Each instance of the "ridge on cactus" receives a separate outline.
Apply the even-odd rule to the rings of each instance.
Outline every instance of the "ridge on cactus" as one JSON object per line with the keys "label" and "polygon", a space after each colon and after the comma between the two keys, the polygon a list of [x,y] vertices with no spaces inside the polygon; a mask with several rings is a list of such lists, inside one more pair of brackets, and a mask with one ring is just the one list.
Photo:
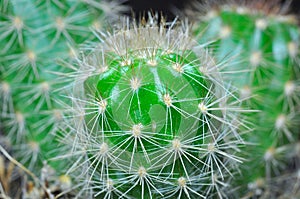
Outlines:
{"label": "ridge on cactus", "polygon": [[249,154],[248,160],[241,172],[241,180],[236,184],[241,185],[241,193],[255,198],[267,193],[264,197],[275,197],[269,188],[268,184],[272,177],[277,176],[286,166],[291,148],[297,140],[299,133],[299,105],[300,99],[299,74],[299,54],[300,32],[294,17],[285,14],[287,6],[279,7],[279,1],[269,1],[227,1],[211,3],[207,1],[203,3],[196,2],[190,11],[190,15],[193,19],[194,27],[193,32],[199,43],[207,43],[207,40],[214,40],[208,46],[218,62],[232,57],[220,71],[224,80],[228,81],[239,90],[240,98],[245,100],[244,105],[260,112],[250,114],[249,119],[256,126],[254,131],[243,137],[245,141],[253,143],[255,147],[247,147],[244,152]]}
{"label": "ridge on cactus", "polygon": [[69,146],[72,150],[60,158],[72,157],[74,162],[67,173],[77,175],[78,185],[84,187],[77,195],[93,198],[110,198],[114,197],[125,198],[203,198],[224,197],[227,177],[231,175],[232,170],[243,160],[235,154],[239,147],[244,144],[237,128],[245,122],[238,120],[240,112],[245,111],[238,106],[242,101],[229,99],[235,99],[230,87],[225,86],[223,81],[212,58],[204,48],[194,52],[195,43],[188,35],[187,30],[175,22],[157,25],[158,15],[149,15],[147,23],[143,18],[142,23],[130,22],[126,19],[123,26],[107,33],[95,31],[99,41],[89,43],[83,46],[77,58],[78,64],[77,69],[69,75],[75,77],[73,93],[68,96],[72,101],[73,114],[65,118],[70,131],[61,139],[65,146]]}

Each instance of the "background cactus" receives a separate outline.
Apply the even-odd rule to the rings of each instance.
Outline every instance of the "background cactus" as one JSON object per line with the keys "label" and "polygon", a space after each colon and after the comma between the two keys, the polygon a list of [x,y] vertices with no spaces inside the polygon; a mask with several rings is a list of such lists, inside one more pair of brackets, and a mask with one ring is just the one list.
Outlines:
{"label": "background cactus", "polygon": [[[257,197],[256,194],[262,194],[264,189],[271,195],[266,197],[275,197],[269,188],[267,183],[274,175],[278,175],[282,169],[287,167],[285,161],[289,159],[294,144],[297,140],[299,129],[299,101],[300,97],[299,82],[299,51],[300,33],[295,18],[284,14],[284,10],[280,10],[278,4],[266,1],[264,2],[236,1],[240,3],[231,2],[211,5],[200,3],[194,5],[198,13],[193,12],[192,16],[196,15],[200,18],[195,19],[194,33],[200,43],[215,40],[208,45],[218,62],[225,62],[227,67],[222,67],[221,72],[224,79],[234,85],[239,91],[241,99],[245,99],[245,105],[260,112],[248,114],[251,122],[255,124],[254,131],[244,137],[246,141],[253,143],[255,147],[248,147],[243,151],[250,161],[245,164],[239,184],[248,185],[247,197]],[[203,8],[209,11],[207,13]],[[242,192],[246,189],[242,188]]]}
{"label": "background cactus", "polygon": [[[37,175],[40,176],[45,162],[59,154],[57,135],[59,128],[63,128],[61,122],[65,111],[64,104],[68,103],[66,98],[61,97],[65,94],[61,91],[68,86],[68,80],[64,78],[59,79],[60,74],[70,71],[63,62],[72,62],[77,52],[78,45],[86,40],[96,39],[92,32],[102,28],[107,16],[114,18],[125,9],[121,1],[104,1],[84,0],[80,1],[68,0],[64,1],[48,0],[44,1],[18,0],[5,0],[0,2],[0,116],[0,123],[1,129],[9,139],[14,157]],[[66,161],[51,163],[58,175],[63,173]]]}
{"label": "background cactus", "polygon": [[73,100],[74,117],[68,117],[67,122],[74,131],[69,133],[64,140],[69,140],[73,138],[71,153],[65,155],[74,157],[78,155],[77,161],[69,171],[82,171],[76,176],[81,176],[83,184],[93,197],[102,198],[122,197],[128,198],[203,198],[222,197],[222,190],[226,184],[227,176],[231,174],[233,167],[242,160],[234,154],[243,143],[235,133],[236,129],[237,117],[241,110],[239,106],[240,101],[227,101],[228,97],[233,97],[230,88],[225,87],[212,59],[205,49],[198,49],[197,54],[193,50],[193,43],[181,26],[165,29],[163,23],[159,28],[156,24],[157,17],[150,16],[147,23],[140,24],[127,22],[125,27],[107,34],[99,33],[100,41],[85,46],[78,59],[79,63],[78,70],[71,74],[78,74],[74,88],[75,93],[70,96]]}

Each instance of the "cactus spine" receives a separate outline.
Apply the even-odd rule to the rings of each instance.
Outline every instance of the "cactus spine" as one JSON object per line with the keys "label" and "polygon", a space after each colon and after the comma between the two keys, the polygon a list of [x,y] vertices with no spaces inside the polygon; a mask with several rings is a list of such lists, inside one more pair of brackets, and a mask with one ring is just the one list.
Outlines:
{"label": "cactus spine", "polygon": [[241,162],[240,158],[235,155],[236,148],[243,143],[235,133],[236,126],[232,123],[239,113],[239,101],[228,103],[227,99],[233,95],[229,88],[225,87],[209,54],[203,49],[196,54],[193,50],[193,43],[181,27],[164,28],[164,24],[157,26],[156,17],[151,16],[147,24],[129,23],[124,27],[106,35],[102,33],[98,34],[101,40],[85,47],[80,55],[75,88],[76,95],[72,96],[75,116],[66,121],[75,129],[67,136],[73,138],[73,152],[68,155],[78,154],[78,161],[69,172],[79,168],[82,173],[76,175],[83,177],[84,184],[90,187],[92,197],[107,198],[115,197],[136,198],[209,198],[217,194],[222,197],[225,181],[235,163]]}
{"label": "cactus spine", "polygon": [[[69,85],[69,81],[58,76],[69,71],[61,62],[73,61],[79,44],[88,39],[94,39],[93,30],[102,28],[105,17],[109,14],[116,15],[124,8],[115,1],[108,2],[104,1],[99,2],[92,0],[77,1],[71,0],[64,1],[48,0],[44,1],[20,0],[5,0],[0,2],[0,107],[0,127],[10,139],[13,149],[14,157],[28,168],[33,171],[39,176],[44,163],[60,153],[57,138],[59,132],[65,128],[60,125],[65,112],[64,105],[68,101],[60,97],[66,94],[61,91]],[[59,163],[51,163],[58,175],[62,174],[65,167],[64,162]]]}
{"label": "cactus spine", "polygon": [[[227,66],[221,69],[224,78],[240,90],[240,99],[247,99],[245,105],[260,111],[256,113],[252,113],[249,118],[255,125],[254,132],[246,135],[245,140],[255,144],[255,147],[247,147],[244,152],[250,155],[250,161],[245,163],[245,167],[242,173],[242,183],[249,186],[248,194],[252,197],[257,197],[256,193],[260,195],[265,188],[267,193],[269,191],[267,182],[275,175],[284,168],[284,163],[290,156],[288,152],[298,136],[299,106],[299,51],[300,33],[294,18],[289,16],[271,12],[279,7],[272,7],[271,2],[248,2],[239,4],[229,3],[210,8],[206,15],[202,17],[201,22],[195,22],[194,34],[199,36],[199,42],[202,43],[208,40],[214,40],[216,41],[208,45],[218,61],[226,60]],[[194,4],[199,8],[204,4]],[[257,8],[264,4],[263,8]],[[266,14],[268,10],[271,14]]]}

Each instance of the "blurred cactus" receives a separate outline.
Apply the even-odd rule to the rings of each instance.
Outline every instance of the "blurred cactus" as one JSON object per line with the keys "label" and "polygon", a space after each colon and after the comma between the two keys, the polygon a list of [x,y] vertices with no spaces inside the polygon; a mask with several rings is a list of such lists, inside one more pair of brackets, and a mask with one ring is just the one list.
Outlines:
{"label": "blurred cactus", "polygon": [[[228,1],[227,3],[215,4],[195,3],[191,15],[195,19],[193,33],[197,37],[199,42],[207,44],[207,41],[215,40],[207,45],[218,62],[224,62],[225,66],[221,66],[222,77],[240,90],[240,98],[245,100],[244,104],[254,110],[259,110],[259,112],[248,115],[254,126],[255,131],[243,137],[246,141],[253,143],[255,147],[246,147],[244,152],[249,160],[245,165],[242,174],[242,184],[247,185],[254,198],[256,193],[260,194],[263,189],[268,188],[267,181],[285,167],[285,163],[290,155],[291,144],[297,141],[299,126],[299,104],[300,100],[299,67],[299,51],[300,33],[295,18],[284,14],[284,6],[280,10],[279,1]],[[245,192],[245,187],[240,190]]]}
{"label": "blurred cactus", "polygon": [[[0,2],[0,127],[8,138],[15,158],[40,177],[45,162],[56,156],[60,153],[59,143],[56,137],[59,129],[64,128],[61,123],[65,110],[64,104],[68,102],[62,97],[64,88],[68,86],[68,80],[58,77],[63,73],[71,71],[61,63],[71,61],[76,57],[78,47],[83,41],[96,39],[92,31],[102,28],[107,16],[114,19],[126,8],[116,1],[72,0],[61,1],[53,0],[5,0]],[[50,163],[59,176],[65,169],[65,162]]]}

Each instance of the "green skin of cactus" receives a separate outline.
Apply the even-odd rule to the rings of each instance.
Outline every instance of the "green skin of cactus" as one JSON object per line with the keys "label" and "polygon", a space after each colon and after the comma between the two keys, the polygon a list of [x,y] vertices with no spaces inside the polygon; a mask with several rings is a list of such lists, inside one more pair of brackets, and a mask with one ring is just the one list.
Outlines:
{"label": "green skin of cactus", "polygon": [[[186,177],[185,171],[178,157],[175,161],[173,166],[173,159],[168,160],[169,156],[158,159],[163,154],[165,149],[170,148],[172,141],[177,138],[184,138],[184,140],[194,137],[202,137],[193,142],[194,146],[207,143],[211,138],[206,132],[207,128],[206,124],[196,118],[183,116],[178,110],[179,109],[186,113],[200,118],[198,104],[205,98],[208,93],[207,83],[200,72],[193,66],[188,58],[183,58],[176,53],[164,54],[158,51],[154,59],[155,65],[149,63],[148,59],[135,57],[134,51],[128,53],[129,61],[125,61],[117,55],[110,55],[113,59],[108,58],[109,68],[107,71],[99,75],[88,78],[85,83],[86,96],[94,96],[95,100],[104,105],[95,116],[95,111],[86,114],[86,120],[89,125],[89,129],[95,128],[95,124],[91,121],[100,113],[97,125],[98,130],[93,133],[101,144],[101,137],[108,144],[109,148],[120,147],[120,154],[115,161],[120,162],[126,162],[122,167],[123,171],[119,168],[117,162],[109,166],[107,177],[113,180],[115,187],[119,187],[119,191],[133,198],[144,198],[163,197],[154,191],[156,190],[149,191],[145,184],[144,193],[140,183],[134,186],[135,181],[124,183],[122,179],[138,172],[137,170],[142,166],[152,175],[156,175],[161,172],[162,174],[158,178],[165,179],[176,187],[177,183],[176,179],[180,177]],[[203,168],[203,162],[199,162],[191,158],[192,163],[183,158],[186,169],[189,175],[196,171],[194,167]],[[182,65],[185,65],[185,73],[182,74],[174,69],[174,64],[177,60],[181,60]],[[152,178],[154,187],[159,188],[170,186],[170,184],[165,184],[161,181]],[[93,166],[100,173],[104,165],[95,163]],[[134,136],[139,137],[143,141],[134,144]],[[171,106],[168,107],[169,99],[165,96],[171,96]],[[102,192],[98,198],[103,198],[107,192]],[[146,139],[141,135],[144,133],[151,137]],[[134,131],[133,125],[141,127]],[[145,153],[148,153],[149,161],[146,160]],[[166,178],[166,174],[173,178]],[[202,191],[199,186],[197,191]],[[187,197],[182,193],[182,198]],[[198,99],[196,100],[184,100],[186,99]],[[101,189],[95,191],[100,193]],[[94,155],[90,153],[90,158]],[[146,169],[152,167],[150,170]]]}
{"label": "green skin of cactus", "polygon": [[[11,142],[12,146],[19,146],[28,143],[32,143],[21,149],[16,149],[14,155],[19,161],[39,175],[44,161],[59,155],[59,151],[53,151],[53,149],[57,149],[58,143],[57,139],[59,132],[53,130],[60,122],[64,106],[60,103],[70,103],[61,96],[65,94],[60,92],[61,88],[68,85],[68,81],[59,78],[59,73],[66,73],[71,71],[67,67],[63,67],[58,61],[72,61],[74,55],[72,49],[76,49],[79,44],[86,40],[91,40],[95,38],[90,29],[96,21],[100,23],[103,15],[103,11],[81,2],[68,1],[64,1],[57,4],[51,1],[27,1],[17,1],[3,2],[1,15],[0,16],[0,21],[3,22],[0,26],[0,47],[1,51],[0,58],[0,86],[3,84],[9,85],[9,92],[12,99],[6,107],[2,106],[4,99],[0,89],[0,122],[3,122],[3,129],[6,133],[10,132]],[[17,133],[18,127],[7,124],[11,119],[6,116],[15,113],[21,113],[19,119],[26,124],[21,133]],[[55,162],[50,162],[51,166],[56,167],[59,174],[64,171],[64,163],[59,167],[61,163]],[[37,153],[38,159],[28,157],[33,153]],[[13,106],[13,110],[8,110],[10,106]],[[8,33],[9,28],[14,30]],[[43,94],[37,95],[38,91]],[[25,153],[27,150],[32,152]]]}
{"label": "green skin of cactus", "polygon": [[[242,174],[243,178],[243,184],[254,182],[259,179],[263,179],[269,175],[266,166],[271,163],[266,159],[269,154],[272,158],[273,149],[290,142],[281,128],[276,129],[276,120],[282,114],[286,116],[290,113],[294,113],[293,108],[287,106],[287,101],[284,95],[286,82],[297,80],[296,71],[297,66],[294,60],[298,57],[299,30],[296,24],[286,21],[282,21],[274,16],[268,16],[261,14],[241,14],[234,11],[221,9],[217,15],[205,20],[203,24],[196,26],[194,34],[199,36],[199,43],[218,38],[216,41],[209,45],[218,61],[228,61],[224,71],[224,78],[242,91],[245,88],[249,88],[251,93],[252,97],[245,102],[249,108],[260,111],[258,112],[249,114],[249,120],[254,123],[254,131],[245,136],[245,140],[256,143],[255,147],[250,146],[245,148],[245,152],[252,155],[245,157],[251,161],[245,163],[246,168]],[[293,126],[286,126],[292,133],[291,138],[297,137],[297,129]]]}

